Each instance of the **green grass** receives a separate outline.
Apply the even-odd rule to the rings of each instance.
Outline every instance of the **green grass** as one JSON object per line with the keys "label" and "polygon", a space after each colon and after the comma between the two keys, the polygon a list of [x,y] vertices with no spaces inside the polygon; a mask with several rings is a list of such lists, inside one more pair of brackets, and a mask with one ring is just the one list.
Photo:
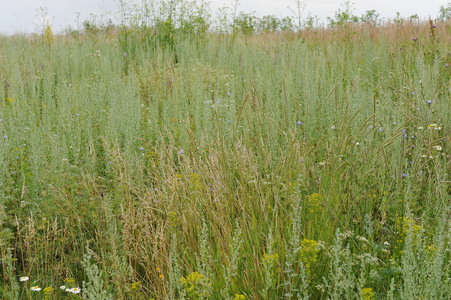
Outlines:
{"label": "green grass", "polygon": [[[451,296],[450,183],[450,74],[448,47],[449,22],[433,28],[426,24],[360,26],[263,34],[206,34],[202,41],[176,34],[172,46],[164,40],[143,43],[137,30],[120,28],[107,34],[68,34],[49,38],[20,36],[0,37],[0,179],[1,260],[0,291],[4,299],[202,299],[297,299],[447,299]],[[58,288],[62,285],[81,288],[81,294],[72,294]],[[38,293],[29,289],[35,284],[42,288]],[[21,276],[28,276],[30,281],[18,282]],[[44,295],[44,287],[54,288]]]}

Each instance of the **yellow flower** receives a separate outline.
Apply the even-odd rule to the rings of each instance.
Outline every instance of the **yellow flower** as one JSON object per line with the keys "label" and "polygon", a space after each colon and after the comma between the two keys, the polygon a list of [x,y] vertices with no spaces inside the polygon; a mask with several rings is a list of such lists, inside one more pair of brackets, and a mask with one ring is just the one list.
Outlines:
{"label": "yellow flower", "polygon": [[373,293],[372,288],[363,288],[362,291],[362,299],[365,300],[373,300],[374,298],[374,291]]}

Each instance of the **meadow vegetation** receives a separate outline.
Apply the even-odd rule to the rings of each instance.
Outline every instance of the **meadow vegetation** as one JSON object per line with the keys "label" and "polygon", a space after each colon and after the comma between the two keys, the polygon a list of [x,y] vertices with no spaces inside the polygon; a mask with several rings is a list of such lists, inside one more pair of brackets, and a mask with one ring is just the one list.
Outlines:
{"label": "meadow vegetation", "polygon": [[39,35],[0,36],[0,298],[5,299],[416,299],[451,299],[451,295],[450,132],[451,26],[444,6],[441,20],[398,19],[381,22],[374,11],[357,18],[349,5],[338,11],[327,26],[318,26],[312,18],[298,22],[296,17],[281,20],[270,16],[262,18],[226,9],[213,18],[206,3],[144,1],[142,6],[122,2],[119,25],[97,20],[86,21],[82,30],[72,30],[56,35],[48,23]]}

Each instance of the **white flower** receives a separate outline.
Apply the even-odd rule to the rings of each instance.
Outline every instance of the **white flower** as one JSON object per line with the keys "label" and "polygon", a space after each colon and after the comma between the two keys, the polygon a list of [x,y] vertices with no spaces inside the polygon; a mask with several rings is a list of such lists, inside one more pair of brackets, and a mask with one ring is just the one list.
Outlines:
{"label": "white flower", "polygon": [[33,291],[39,291],[42,289],[37,286],[34,286],[30,289]]}
{"label": "white flower", "polygon": [[390,246],[390,243],[386,241],[384,243],[385,246]]}
{"label": "white flower", "polygon": [[433,146],[433,148],[439,151],[443,150],[441,149],[443,148],[439,145],[435,146]]}
{"label": "white flower", "polygon": [[23,276],[25,277],[20,277],[19,281],[20,280],[22,282],[28,281],[29,279],[29,277],[27,277]]}
{"label": "white flower", "polygon": [[322,165],[325,165],[326,163],[327,162],[323,161],[318,164]]}
{"label": "white flower", "polygon": [[357,145],[357,146],[361,144],[358,142],[356,142],[355,145]]}
{"label": "white flower", "polygon": [[423,126],[419,126],[418,128],[419,130],[423,130]]}
{"label": "white flower", "polygon": [[64,286],[60,286],[60,289],[65,290],[67,288]]}
{"label": "white flower", "polygon": [[68,291],[74,294],[79,294],[81,292],[80,288],[76,287],[77,288],[73,288]]}

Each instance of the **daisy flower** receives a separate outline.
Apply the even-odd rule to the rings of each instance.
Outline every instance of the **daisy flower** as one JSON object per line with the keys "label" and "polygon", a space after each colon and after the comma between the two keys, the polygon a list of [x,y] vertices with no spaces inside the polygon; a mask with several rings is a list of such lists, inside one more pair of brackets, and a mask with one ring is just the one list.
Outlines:
{"label": "daisy flower", "polygon": [[443,148],[439,145],[435,146],[433,146],[433,148],[439,151],[443,150],[441,149]]}
{"label": "daisy flower", "polygon": [[34,286],[30,288],[32,289],[30,290],[35,291],[39,291],[42,289],[37,286]]}
{"label": "daisy flower", "polygon": [[68,291],[74,294],[79,294],[81,292],[80,288],[76,287],[77,288],[73,288]]}
{"label": "daisy flower", "polygon": [[20,280],[22,282],[28,281],[29,279],[29,277],[27,277],[23,276],[25,277],[20,277],[19,281]]}

